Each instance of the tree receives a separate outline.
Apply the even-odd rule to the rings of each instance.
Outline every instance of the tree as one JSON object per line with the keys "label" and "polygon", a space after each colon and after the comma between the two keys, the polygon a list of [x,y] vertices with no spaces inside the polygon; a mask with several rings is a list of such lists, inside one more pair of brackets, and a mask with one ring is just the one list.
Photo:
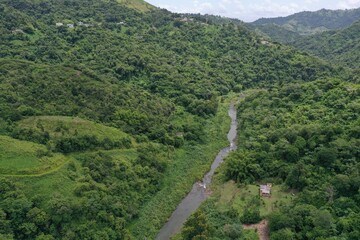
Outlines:
{"label": "tree", "polygon": [[270,240],[296,240],[294,231],[293,233],[289,228],[285,228],[271,233],[270,238]]}
{"label": "tree", "polygon": [[260,214],[260,210],[258,206],[251,206],[253,207],[248,207],[244,209],[243,215],[241,217],[241,221],[246,224],[251,224],[258,223],[261,219]]}
{"label": "tree", "polygon": [[224,231],[225,235],[231,239],[238,239],[242,236],[243,232],[242,226],[239,224],[226,224],[224,227]]}
{"label": "tree", "polygon": [[184,225],[184,228],[182,232],[182,237],[183,235],[184,240],[195,240],[195,239],[199,240],[203,240],[208,239],[209,235],[209,225],[208,225],[206,217],[202,210],[198,210],[192,215],[189,218]]}
{"label": "tree", "polygon": [[317,152],[317,159],[319,163],[320,164],[326,167],[330,167],[335,161],[337,157],[337,153],[336,149],[331,148],[327,148],[323,147]]}

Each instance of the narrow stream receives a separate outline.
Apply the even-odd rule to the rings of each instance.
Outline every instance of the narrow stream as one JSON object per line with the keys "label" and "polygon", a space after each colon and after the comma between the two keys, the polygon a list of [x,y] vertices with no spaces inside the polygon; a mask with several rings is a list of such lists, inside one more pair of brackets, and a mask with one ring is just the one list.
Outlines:
{"label": "narrow stream", "polygon": [[185,197],[172,214],[170,218],[166,224],[162,228],[156,238],[156,240],[169,240],[171,236],[179,232],[189,216],[199,207],[201,203],[205,201],[210,195],[208,189],[215,171],[223,161],[226,156],[232,151],[236,150],[237,122],[236,108],[232,103],[228,112],[231,119],[231,124],[230,129],[227,135],[228,140],[230,145],[219,152],[211,166],[211,170],[206,174],[202,180],[202,182],[198,182],[194,184],[190,193]]}

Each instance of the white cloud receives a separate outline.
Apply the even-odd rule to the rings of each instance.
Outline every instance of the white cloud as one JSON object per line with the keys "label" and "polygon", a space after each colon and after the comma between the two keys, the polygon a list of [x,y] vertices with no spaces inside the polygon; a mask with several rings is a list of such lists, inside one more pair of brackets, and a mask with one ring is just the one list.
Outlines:
{"label": "white cloud", "polygon": [[256,13],[254,14],[258,16],[269,17],[274,17],[293,14],[294,13],[299,12],[300,9],[304,10],[304,6],[302,7],[295,3],[281,4],[268,0],[266,0],[264,4],[251,4],[250,7],[251,12]]}
{"label": "white cloud", "polygon": [[360,7],[360,0],[344,0],[339,2],[338,7],[342,9],[347,9],[356,8]]}
{"label": "white cloud", "polygon": [[162,7],[174,12],[187,13],[195,13],[221,15],[227,17],[238,18],[247,21],[253,21],[261,17],[274,17],[290,15],[304,10],[315,11],[322,8],[333,9],[347,9],[360,7],[360,0],[185,0],[181,1],[171,0],[148,0],[152,2],[158,2],[158,6]]}
{"label": "white cloud", "polygon": [[320,0],[306,0],[304,1],[305,3],[310,5],[311,4],[316,4],[320,2]]}

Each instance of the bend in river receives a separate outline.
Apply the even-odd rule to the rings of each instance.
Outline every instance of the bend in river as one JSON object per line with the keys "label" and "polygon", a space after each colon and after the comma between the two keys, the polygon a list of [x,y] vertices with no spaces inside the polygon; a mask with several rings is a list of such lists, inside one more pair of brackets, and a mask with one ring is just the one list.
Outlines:
{"label": "bend in river", "polygon": [[207,188],[210,184],[215,171],[223,161],[226,156],[232,151],[236,150],[237,123],[237,119],[236,108],[232,103],[227,114],[231,117],[231,124],[230,129],[227,136],[230,146],[223,149],[219,152],[211,166],[210,171],[206,174],[202,180],[202,182],[198,182],[194,184],[190,193],[185,197],[172,214],[170,218],[166,224],[162,228],[156,238],[158,240],[168,240],[172,236],[178,232],[179,232],[183,225],[186,221],[189,216],[200,206],[200,204],[206,200],[210,194],[207,190]]}

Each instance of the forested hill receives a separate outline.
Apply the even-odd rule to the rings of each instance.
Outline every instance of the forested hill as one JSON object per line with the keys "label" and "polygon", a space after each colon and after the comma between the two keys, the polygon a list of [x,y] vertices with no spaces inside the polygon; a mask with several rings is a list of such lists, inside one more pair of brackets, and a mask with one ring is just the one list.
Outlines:
{"label": "forested hill", "polygon": [[274,24],[285,27],[286,29],[291,30],[298,33],[306,35],[321,31],[341,29],[349,26],[356,21],[360,19],[360,8],[356,9],[344,10],[331,10],[323,9],[314,12],[306,11],[294,14],[286,17],[270,18],[262,18],[255,21],[251,24],[259,25],[270,24]]}
{"label": "forested hill", "polygon": [[250,23],[250,26],[260,32],[279,42],[285,43],[289,43],[295,40],[299,39],[303,36],[311,35],[332,30],[337,30],[349,27],[351,25],[360,19],[360,9],[340,10],[328,10],[324,9],[313,12],[306,11],[294,14],[286,17],[270,18],[262,18]]}
{"label": "forested hill", "polygon": [[[250,88],[273,89],[290,87],[283,94],[294,94],[297,100],[298,85],[321,81],[326,89],[336,82],[342,89],[350,86],[356,96],[358,76],[347,69],[338,67],[287,46],[267,41],[239,24],[198,16],[184,16],[155,8],[141,1],[89,0],[1,0],[0,5],[0,218],[0,239],[134,239],[153,238],[181,199],[196,180],[201,178],[219,149],[223,146],[227,124],[224,109],[228,107],[228,97]],[[342,105],[338,108],[357,109],[357,104]],[[338,94],[331,94],[330,101],[340,100]],[[278,95],[268,95],[276,106]],[[315,88],[310,94],[319,94]]]}
{"label": "forested hill", "polygon": [[330,31],[299,39],[290,44],[294,46],[301,50],[306,51],[323,58],[337,63],[341,65],[345,65],[354,68],[359,69],[360,65],[360,20],[351,26],[345,29],[336,31]]}

